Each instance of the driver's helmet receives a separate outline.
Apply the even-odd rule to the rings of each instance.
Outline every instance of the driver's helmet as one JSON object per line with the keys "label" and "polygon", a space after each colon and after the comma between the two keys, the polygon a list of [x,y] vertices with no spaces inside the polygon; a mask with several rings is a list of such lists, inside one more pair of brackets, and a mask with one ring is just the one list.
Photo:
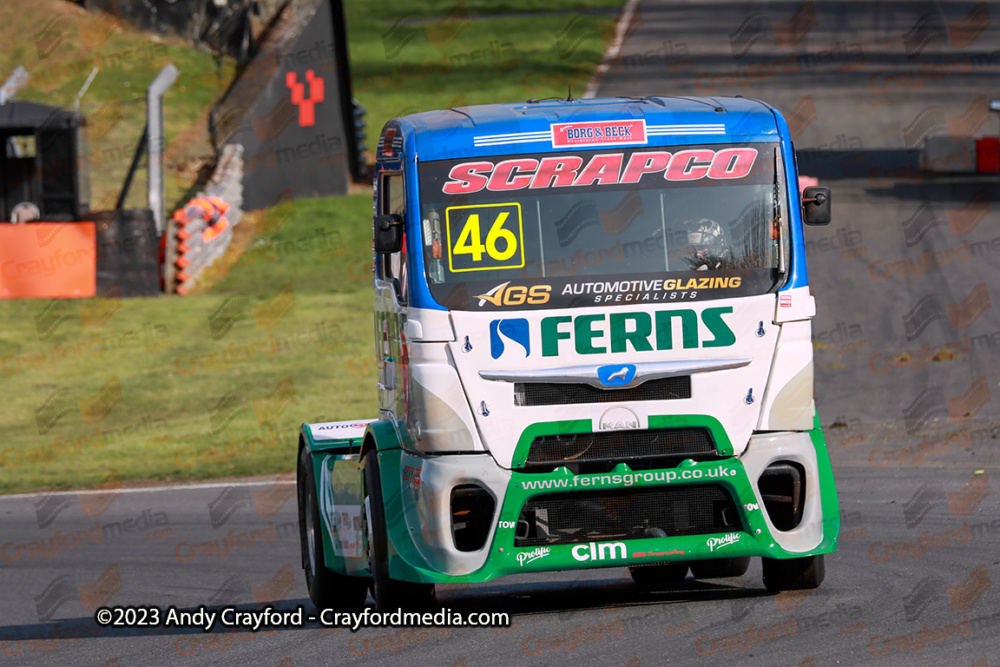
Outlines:
{"label": "driver's helmet", "polygon": [[688,245],[692,248],[693,254],[699,258],[711,257],[718,258],[725,258],[731,254],[729,244],[725,232],[717,221],[707,218],[703,218],[696,220],[689,220],[684,225],[687,232]]}

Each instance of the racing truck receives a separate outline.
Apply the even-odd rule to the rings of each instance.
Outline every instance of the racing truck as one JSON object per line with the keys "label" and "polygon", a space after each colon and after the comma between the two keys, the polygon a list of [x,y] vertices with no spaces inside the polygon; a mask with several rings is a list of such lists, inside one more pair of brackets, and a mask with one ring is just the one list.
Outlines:
{"label": "racing truck", "polygon": [[840,519],[832,469],[814,402],[811,324],[816,305],[808,284],[803,226],[830,223],[830,189],[814,185],[800,190],[790,131],[781,113],[764,102],[738,97],[640,97],[494,104],[418,113],[390,120],[379,137],[374,174],[373,235],[374,339],[379,413],[372,419],[303,424],[299,440],[297,487],[303,566],[310,597],[319,608],[363,607],[370,589],[378,610],[433,604],[435,584],[485,582],[504,575],[626,566],[638,585],[745,575],[752,557],[762,557],[763,584],[771,590],[816,588],[825,579],[824,555],[836,549]]}

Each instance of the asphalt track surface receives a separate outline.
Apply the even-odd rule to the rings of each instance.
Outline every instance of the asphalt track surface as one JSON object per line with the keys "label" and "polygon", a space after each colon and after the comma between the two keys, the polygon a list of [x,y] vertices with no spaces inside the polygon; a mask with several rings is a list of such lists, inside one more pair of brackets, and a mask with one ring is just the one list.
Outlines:
{"label": "asphalt track surface", "polygon": [[[814,323],[817,404],[831,450],[843,516],[840,549],[827,558],[827,581],[815,592],[772,595],[763,590],[759,561],[743,577],[650,588],[636,586],[623,568],[510,578],[471,587],[438,587],[442,605],[458,611],[510,611],[514,624],[508,629],[328,629],[316,625],[258,633],[187,630],[108,630],[92,622],[96,604],[177,606],[310,607],[301,573],[293,485],[280,481],[253,485],[0,498],[4,560],[0,562],[0,653],[3,664],[353,664],[369,660],[395,664],[726,664],[803,665],[848,664],[946,664],[983,666],[1000,662],[1000,536],[997,437],[1000,432],[1000,316],[990,300],[1000,285],[1000,179],[996,176],[928,176],[917,169],[922,134],[996,135],[998,118],[985,110],[985,98],[1000,97],[1000,6],[995,3],[689,3],[642,1],[621,56],[601,82],[599,95],[742,95],[768,100],[787,114],[796,142],[801,172],[833,188],[834,222],[830,227],[807,230],[811,284],[820,308]],[[30,555],[30,543],[50,543],[60,530],[60,552]],[[218,540],[220,555],[192,557],[191,546]]]}

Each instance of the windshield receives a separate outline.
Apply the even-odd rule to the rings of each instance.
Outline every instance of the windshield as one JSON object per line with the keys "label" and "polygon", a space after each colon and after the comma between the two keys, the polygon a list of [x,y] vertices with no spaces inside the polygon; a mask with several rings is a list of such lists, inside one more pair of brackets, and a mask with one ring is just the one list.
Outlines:
{"label": "windshield", "polygon": [[436,301],[450,309],[571,307],[717,299],[766,293],[778,285],[783,268],[780,202],[785,198],[777,144],[759,144],[688,146],[653,150],[595,151],[425,162],[420,167],[423,251],[429,288]]}

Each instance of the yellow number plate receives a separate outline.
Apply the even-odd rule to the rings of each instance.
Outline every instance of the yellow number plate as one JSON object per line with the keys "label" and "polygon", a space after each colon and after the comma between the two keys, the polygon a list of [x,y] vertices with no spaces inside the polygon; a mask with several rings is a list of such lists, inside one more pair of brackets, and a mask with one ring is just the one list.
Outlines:
{"label": "yellow number plate", "polygon": [[520,203],[501,203],[450,207],[446,209],[446,224],[449,253],[449,271],[460,272],[520,268],[524,266],[523,227]]}

